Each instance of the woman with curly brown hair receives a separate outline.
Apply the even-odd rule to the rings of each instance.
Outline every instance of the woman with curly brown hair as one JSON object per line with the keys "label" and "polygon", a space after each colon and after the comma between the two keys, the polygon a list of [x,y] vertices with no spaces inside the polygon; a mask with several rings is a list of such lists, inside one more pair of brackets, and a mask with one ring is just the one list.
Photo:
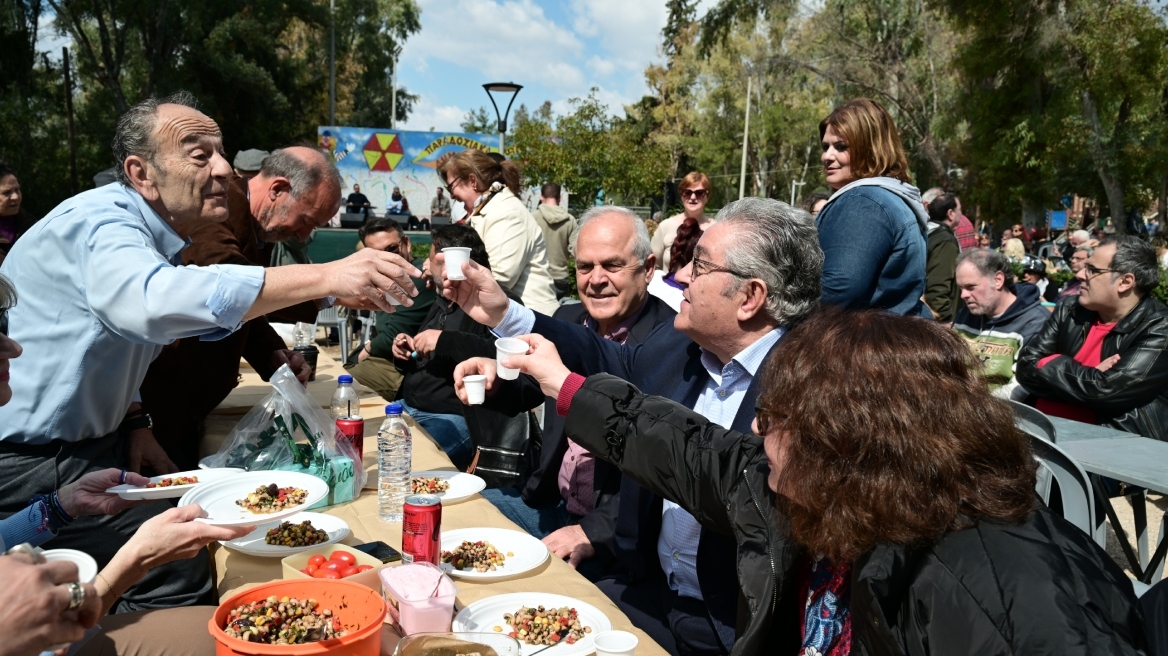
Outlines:
{"label": "woman with curly brown hair", "polygon": [[734,535],[738,540],[739,636],[732,653],[842,656],[848,654],[1145,654],[1146,634],[1129,579],[1089,537],[1035,501],[1035,464],[1027,437],[1015,428],[1011,407],[991,395],[967,348],[955,334],[936,323],[871,310],[852,312],[826,308],[783,336],[762,374],[754,436],[715,427],[700,415],[668,400],[641,394],[628,382],[603,374],[584,379],[567,371],[549,341],[530,335],[531,353],[510,360],[532,375],[566,413],[568,435],[645,486],[689,511],[707,528]]}

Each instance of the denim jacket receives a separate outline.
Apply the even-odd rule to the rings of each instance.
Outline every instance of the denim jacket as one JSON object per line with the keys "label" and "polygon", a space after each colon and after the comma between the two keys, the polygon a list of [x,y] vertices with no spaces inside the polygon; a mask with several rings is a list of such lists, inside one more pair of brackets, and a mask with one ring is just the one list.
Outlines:
{"label": "denim jacket", "polygon": [[926,270],[926,248],[925,227],[927,217],[917,189],[911,185],[889,178],[868,178],[849,184],[835,193],[817,216],[820,244],[825,256],[822,278],[822,303],[841,306],[852,309],[879,308],[903,315],[918,316],[928,312],[921,300],[925,290]]}

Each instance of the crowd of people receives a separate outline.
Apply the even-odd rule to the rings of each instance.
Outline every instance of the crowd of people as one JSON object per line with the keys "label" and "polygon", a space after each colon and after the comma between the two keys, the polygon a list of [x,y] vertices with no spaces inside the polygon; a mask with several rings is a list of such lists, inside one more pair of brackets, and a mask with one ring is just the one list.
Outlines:
{"label": "crowd of people", "polygon": [[[1137,237],[1072,232],[1050,246],[1019,224],[998,238],[965,217],[958,194],[914,188],[895,124],[883,105],[865,98],[842,104],[819,125],[827,193],[809,194],[802,209],[771,199],[743,198],[708,216],[711,179],[694,171],[678,182],[682,211],[651,229],[632,209],[601,204],[573,217],[556,182],[543,184],[535,212],[524,204],[517,165],[474,149],[445,154],[436,163],[442,183],[431,214],[446,217],[461,202],[464,220],[430,227],[431,253],[414,260],[405,199],[394,193],[386,216],[364,219],[355,254],[328,264],[284,264],[274,250],[290,241],[304,243],[344,207],[354,214],[373,209],[356,184],[346,198],[336,166],[317,148],[290,147],[225,159],[219,127],[185,93],[135,104],[119,121],[113,144],[118,182],[73,196],[37,222],[21,212],[15,173],[0,167],[0,512],[0,549],[26,543],[83,549],[102,567],[94,585],[75,583],[76,572],[20,554],[0,556],[0,582],[22,594],[22,613],[0,618],[0,633],[34,624],[0,654],[27,654],[80,637],[102,617],[103,633],[85,648],[117,651],[166,625],[204,627],[215,597],[205,545],[249,532],[195,523],[201,508],[126,502],[103,492],[112,484],[195,467],[205,418],[237,384],[241,357],[265,379],[286,364],[304,381],[311,369],[269,323],[308,320],[333,305],[376,313],[374,334],[344,365],[355,378],[404,408],[458,466],[489,480],[483,497],[594,583],[665,650],[674,655],[906,653],[1155,654],[1165,647],[1150,639],[1168,592],[1156,586],[1139,601],[1127,576],[1093,540],[1035,497],[1035,456],[1006,399],[1026,402],[1046,413],[1164,440],[1168,408],[1168,309],[1152,296],[1161,275],[1156,249]],[[496,337],[522,338],[530,349],[504,363],[523,370],[517,381],[496,379]],[[463,377],[486,375],[487,401],[467,406]],[[450,276],[443,248],[469,248],[461,279]],[[1059,286],[1048,273],[1065,265],[1075,277]],[[156,653],[181,653],[168,641]]]}

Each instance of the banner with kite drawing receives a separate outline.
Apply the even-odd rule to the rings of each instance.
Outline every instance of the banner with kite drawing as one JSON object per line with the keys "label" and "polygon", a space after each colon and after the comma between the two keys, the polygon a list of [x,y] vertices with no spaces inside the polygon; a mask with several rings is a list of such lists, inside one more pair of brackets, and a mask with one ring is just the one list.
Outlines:
{"label": "banner with kite drawing", "polygon": [[[432,200],[443,183],[436,173],[436,161],[444,154],[474,148],[489,152],[498,152],[498,135],[410,131],[336,126],[319,126],[318,130],[319,146],[333,158],[345,182],[344,196],[350,193],[356,183],[374,206],[374,213],[383,214],[395,186],[400,189],[414,215],[429,218]],[[464,213],[456,201],[451,205],[456,218]]]}

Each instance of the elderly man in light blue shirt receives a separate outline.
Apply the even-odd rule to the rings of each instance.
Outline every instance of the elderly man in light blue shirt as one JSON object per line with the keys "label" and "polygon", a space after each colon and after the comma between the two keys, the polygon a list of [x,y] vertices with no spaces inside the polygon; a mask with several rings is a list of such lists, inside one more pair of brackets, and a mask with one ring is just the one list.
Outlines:
{"label": "elderly man in light blue shirt", "polygon": [[[165,345],[181,337],[223,338],[248,320],[296,303],[328,297],[344,297],[392,312],[384,294],[391,293],[408,306],[416,291],[408,278],[420,272],[396,255],[370,251],[324,265],[298,265],[269,269],[237,265],[181,266],[181,253],[191,232],[204,222],[226,220],[230,164],[224,159],[221,133],[215,122],[195,109],[193,96],[183,93],[161,101],[152,99],[134,106],[119,120],[113,144],[119,182],[83,193],[62,203],[45,217],[12,250],[0,269],[13,283],[22,299],[8,314],[10,336],[23,345],[24,356],[11,362],[10,377],[19,384],[11,402],[0,409],[0,516],[25,508],[33,495],[54,490],[92,470],[141,464],[166,473],[174,468],[151,434],[149,416],[138,407],[138,389],[150,364]],[[212,602],[213,597],[206,551],[196,558],[153,569],[138,585],[120,593],[120,611]],[[170,507],[163,502],[136,507],[112,517],[84,517],[63,528],[55,545],[87,551],[103,567],[141,523]]]}
{"label": "elderly man in light blue shirt", "polygon": [[[823,256],[811,216],[777,201],[749,198],[726,205],[695,247],[693,265],[678,271],[677,280],[685,286],[685,300],[672,325],[659,326],[636,348],[603,341],[579,328],[550,320],[505,299],[488,273],[476,265],[465,266],[467,281],[444,283],[444,292],[470,316],[505,337],[535,332],[554,343],[568,368],[584,375],[605,372],[630,380],[648,393],[665,396],[690,407],[720,425],[749,431],[758,394],[755,376],[788,327],[818,307]],[[692,515],[668,499],[659,499],[627,477],[621,483],[619,511],[612,536],[595,546],[581,530],[563,529],[544,540],[550,550],[572,563],[594,556],[598,545],[616,559],[618,566],[597,585],[644,630],[671,653],[712,656],[729,653],[735,641],[735,626],[747,623],[735,616],[741,591],[740,577],[779,577],[778,571],[736,572],[735,539],[705,530]],[[454,377],[459,390],[464,374],[484,372],[493,383],[494,367],[490,361],[472,360],[458,366]]]}

